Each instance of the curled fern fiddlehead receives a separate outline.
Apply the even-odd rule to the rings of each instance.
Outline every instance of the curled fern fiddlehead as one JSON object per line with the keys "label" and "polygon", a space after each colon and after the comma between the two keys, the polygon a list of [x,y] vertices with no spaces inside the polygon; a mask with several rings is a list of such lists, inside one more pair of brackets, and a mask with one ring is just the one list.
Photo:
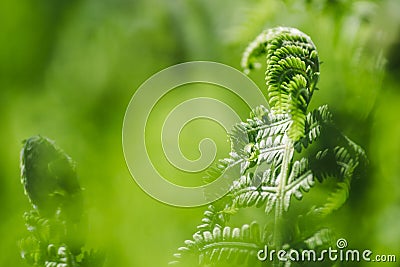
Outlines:
{"label": "curled fern fiddlehead", "polygon": [[[308,221],[321,221],[343,205],[348,196],[352,179],[357,168],[362,168],[366,160],[364,151],[334,126],[332,115],[326,104],[308,113],[307,108],[315,90],[319,75],[319,60],[315,46],[308,36],[296,29],[279,27],[264,32],[251,43],[243,54],[242,67],[247,71],[256,68],[255,60],[262,55],[266,56],[266,73],[267,93],[270,109],[261,106],[254,109],[247,120],[236,125],[232,131],[231,136],[233,147],[229,158],[221,160],[215,169],[208,172],[211,178],[228,169],[236,169],[237,173],[229,172],[237,177],[231,186],[230,191],[225,197],[210,205],[191,240],[187,240],[175,255],[174,264],[184,263],[191,258],[200,266],[264,266],[269,263],[258,261],[255,255],[266,244],[272,249],[298,250],[311,249],[326,246],[332,244],[333,232],[325,227],[319,228],[319,223],[312,225]],[[326,179],[334,179],[335,187],[326,197],[325,202],[303,208],[307,211],[299,214],[290,209],[294,199],[301,200],[315,185],[322,185]],[[240,228],[229,227],[230,218],[237,215],[240,210],[245,208],[254,208],[264,213],[264,221],[245,224]],[[273,261],[274,266],[291,266],[291,261],[284,262]],[[293,213],[290,220],[286,220],[289,213]],[[194,266],[192,261],[188,266]]]}
{"label": "curled fern fiddlehead", "polygon": [[246,73],[257,66],[255,62],[261,55],[266,55],[266,80],[268,96],[268,102],[271,110],[278,114],[290,114],[293,122],[288,134],[295,141],[300,137],[304,135],[304,126],[307,108],[317,84],[319,73],[319,61],[316,48],[309,36],[293,28],[280,27],[268,30],[262,33],[249,45],[244,54],[241,64]]}
{"label": "curled fern fiddlehead", "polygon": [[[24,141],[24,147],[21,153],[21,180],[26,194],[29,200],[40,213],[44,215],[51,215],[63,206],[63,211],[70,212],[67,217],[74,217],[78,220],[82,213],[82,191],[79,184],[75,168],[75,164],[69,156],[59,148],[49,139],[39,136],[35,136]],[[73,212],[68,206],[73,205]]]}
{"label": "curled fern fiddlehead", "polygon": [[31,266],[60,267],[67,267],[102,266],[103,256],[97,252],[83,250],[85,229],[82,190],[79,184],[74,163],[70,157],[50,139],[40,136],[35,136],[25,140],[21,155],[21,181],[24,187],[24,191],[32,205],[32,209],[24,214],[25,223],[29,233],[27,237],[20,241],[21,255]]}

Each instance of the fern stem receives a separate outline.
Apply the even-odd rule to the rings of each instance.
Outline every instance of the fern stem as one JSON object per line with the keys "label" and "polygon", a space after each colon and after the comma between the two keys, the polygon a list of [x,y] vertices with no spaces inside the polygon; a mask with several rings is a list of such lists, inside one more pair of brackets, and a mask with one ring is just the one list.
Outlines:
{"label": "fern stem", "polygon": [[[275,209],[275,216],[274,220],[275,220],[274,228],[273,243],[275,250],[280,250],[282,247],[282,232],[284,229],[283,221],[284,201],[284,196],[286,184],[287,184],[290,172],[290,166],[293,156],[294,149],[294,145],[293,141],[288,137],[285,147],[285,151],[283,157],[281,168],[279,176],[279,183],[277,193],[277,197]],[[278,258],[275,258],[273,265],[275,266],[279,266]]]}

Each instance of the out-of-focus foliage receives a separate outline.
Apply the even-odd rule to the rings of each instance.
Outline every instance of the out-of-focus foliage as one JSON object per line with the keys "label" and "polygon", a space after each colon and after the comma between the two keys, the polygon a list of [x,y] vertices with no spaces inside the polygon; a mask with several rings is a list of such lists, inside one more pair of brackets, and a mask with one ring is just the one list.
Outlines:
{"label": "out-of-focus foliage", "polygon": [[24,190],[29,200],[32,204],[32,209],[24,213],[24,219],[28,234],[20,242],[21,256],[29,264],[33,266],[60,267],[85,267],[96,266],[101,267],[103,259],[100,253],[83,249],[87,227],[85,217],[82,192],[76,173],[75,164],[69,156],[50,139],[40,136],[34,136],[24,141],[24,145],[21,154],[21,179]]}
{"label": "out-of-focus foliage", "polygon": [[[311,36],[318,49],[321,61],[319,91],[310,105],[328,103],[339,127],[367,151],[371,167],[365,171],[363,180],[353,180],[348,204],[341,209],[334,223],[352,247],[372,250],[376,253],[393,254],[400,250],[400,231],[397,225],[400,218],[400,138],[400,125],[398,121],[400,94],[399,67],[400,5],[398,0],[362,1],[224,0],[220,1],[202,0],[178,1],[144,0],[102,0],[48,1],[0,1],[0,120],[2,127],[0,142],[0,237],[0,266],[25,266],[18,252],[17,242],[24,234],[25,229],[21,215],[30,205],[24,196],[19,180],[19,153],[22,140],[32,135],[41,134],[54,138],[77,163],[77,175],[85,192],[90,228],[87,233],[89,247],[103,247],[109,251],[105,266],[161,266],[169,261],[171,254],[202,216],[202,209],[183,209],[166,206],[148,197],[132,180],[124,162],[121,146],[121,129],[124,110],[137,87],[154,73],[170,65],[191,60],[212,60],[239,67],[241,54],[247,43],[262,30],[280,25],[296,27]],[[264,89],[262,72],[250,75]],[[396,266],[387,262],[386,266]]]}

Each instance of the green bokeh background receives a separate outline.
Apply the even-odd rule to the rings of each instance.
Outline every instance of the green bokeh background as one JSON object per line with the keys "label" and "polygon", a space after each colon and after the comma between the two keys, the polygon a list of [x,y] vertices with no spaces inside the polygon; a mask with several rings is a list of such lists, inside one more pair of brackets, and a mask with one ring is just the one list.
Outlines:
{"label": "green bokeh background", "polygon": [[[22,140],[32,135],[40,134],[52,138],[77,162],[80,181],[85,190],[86,204],[91,227],[88,236],[88,247],[102,247],[108,251],[106,266],[165,266],[184,239],[190,238],[201,218],[203,208],[184,209],[164,205],[145,194],[131,178],[124,161],[121,142],[122,123],[125,110],[131,97],[140,84],[155,73],[171,65],[187,61],[200,60],[216,61],[238,68],[243,49],[263,29],[280,25],[297,27],[311,36],[318,49],[322,61],[319,88],[312,101],[311,108],[327,103],[333,111],[337,125],[349,136],[366,149],[371,164],[364,177],[353,181],[350,199],[333,222],[352,248],[368,249],[381,254],[396,254],[400,262],[400,77],[400,2],[396,0],[370,1],[304,1],[177,0],[173,1],[151,0],[89,0],[55,1],[5,0],[0,3],[0,196],[0,266],[27,266],[20,258],[17,243],[26,231],[22,218],[22,213],[30,207],[19,180],[19,154]],[[206,127],[203,133],[198,125],[181,139],[188,157],[196,157],[197,147],[189,137],[196,133],[200,136],[206,135],[214,127]],[[264,89],[263,71],[249,75],[260,87]],[[238,101],[237,111],[244,119],[248,111]],[[226,138],[219,137],[216,144],[226,148]],[[186,95],[177,93],[176,99],[187,99]],[[385,266],[397,266],[398,263],[386,263]],[[169,167],[160,165],[161,172]]]}

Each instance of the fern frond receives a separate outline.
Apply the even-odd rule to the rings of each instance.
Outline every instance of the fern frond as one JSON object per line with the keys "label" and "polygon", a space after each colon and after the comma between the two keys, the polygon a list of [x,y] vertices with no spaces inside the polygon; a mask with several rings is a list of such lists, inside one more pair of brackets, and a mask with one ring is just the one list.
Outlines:
{"label": "fern frond", "polygon": [[173,256],[178,260],[170,262],[170,264],[178,264],[182,258],[189,254],[194,255],[195,259],[197,259],[197,264],[201,265],[209,263],[225,262],[228,263],[254,263],[257,259],[256,253],[263,246],[264,242],[263,232],[260,229],[258,222],[253,222],[251,225],[245,224],[240,228],[232,228],[228,226],[223,228],[219,227],[215,227],[212,231],[207,231],[200,233],[195,233],[192,240],[185,240],[185,246],[179,248],[177,253]]}
{"label": "fern frond", "polygon": [[29,236],[19,241],[19,245],[21,258],[25,260],[29,265],[36,266],[40,266],[44,261],[45,256],[44,249],[41,245],[37,238],[36,238],[32,235]]}
{"label": "fern frond", "polygon": [[52,244],[48,246],[48,260],[45,261],[44,266],[47,267],[79,267],[79,265],[76,261],[74,256],[67,246],[63,245],[56,248],[56,246]]}
{"label": "fern frond", "polygon": [[288,181],[288,183],[284,189],[284,200],[283,205],[286,212],[289,208],[291,196],[294,195],[296,199],[301,200],[303,196],[302,192],[308,192],[314,184],[314,177],[312,172],[309,168],[308,160],[305,158],[303,158],[299,161],[295,161],[292,168]]}
{"label": "fern frond", "polygon": [[215,167],[208,170],[205,177],[206,182],[212,181],[219,177],[223,173],[230,169],[236,168],[240,165],[240,173],[238,179],[250,168],[265,162],[269,164],[273,161],[277,163],[282,160],[284,149],[284,145],[287,138],[285,134],[292,123],[289,117],[281,114],[274,114],[269,111],[262,105],[252,110],[250,118],[234,126],[230,134],[232,149],[230,157],[220,160]]}
{"label": "fern frond", "polygon": [[327,105],[323,105],[308,113],[306,117],[304,127],[305,131],[305,135],[297,141],[295,142],[294,147],[299,154],[302,150],[302,148],[307,148],[311,144],[317,140],[318,140],[321,134],[321,129],[326,127],[330,127],[333,125],[332,116]]}
{"label": "fern frond", "polygon": [[[179,248],[175,263],[182,262],[191,254],[197,263],[204,266],[213,266],[222,261],[232,266],[240,261],[252,266],[248,259],[255,259],[254,253],[268,243],[275,249],[298,250],[319,248],[328,245],[332,240],[332,235],[329,229],[315,230],[309,224],[305,232],[301,232],[298,218],[303,218],[303,214],[299,214],[294,221],[287,220],[285,214],[290,211],[292,196],[299,200],[312,188],[317,181],[322,182],[329,178],[334,179],[335,187],[321,206],[313,205],[311,211],[304,218],[308,219],[319,220],[343,206],[348,197],[352,178],[366,159],[364,150],[348,138],[334,126],[332,115],[325,104],[310,112],[306,112],[319,77],[319,61],[316,49],[310,38],[296,29],[279,27],[263,32],[246,50],[242,59],[242,66],[247,72],[257,66],[255,62],[259,56],[266,55],[267,63],[266,79],[268,100],[271,110],[261,106],[253,109],[249,119],[236,125],[230,135],[232,150],[229,158],[221,160],[217,166],[209,172],[209,176],[218,177],[227,170],[233,181],[228,194],[209,207],[191,240],[187,240],[184,247]],[[272,229],[264,230],[263,234],[250,234],[249,228],[259,229],[259,224],[245,225],[240,229],[227,226],[231,217],[237,214],[240,209],[249,207],[262,208],[265,216],[274,215],[264,221],[273,225]],[[291,266],[291,262],[287,261],[284,266]],[[277,267],[283,264],[274,262]],[[289,214],[296,214],[295,210]]]}
{"label": "fern frond", "polygon": [[[268,213],[271,211],[275,203],[277,190],[276,185],[273,185],[275,180],[274,173],[271,169],[256,174],[250,173],[245,176],[243,176],[237,181],[235,181],[231,189],[230,194],[232,197],[232,206],[236,208],[250,207],[254,206],[258,208],[265,205],[265,212]],[[254,186],[259,185],[261,186]]]}
{"label": "fern frond", "polygon": [[[341,177],[341,181],[338,182],[333,192],[329,194],[328,198],[323,206],[315,209],[314,213],[320,216],[324,217],[330,214],[334,211],[342,207],[348,198],[350,189],[351,181],[353,177],[354,170],[355,170],[359,163],[356,159],[352,157],[350,152],[346,149],[342,147],[335,147],[335,154],[337,162],[337,166],[340,168],[336,174],[338,178]],[[358,151],[361,152],[362,150]]]}
{"label": "fern frond", "polygon": [[324,228],[319,230],[305,240],[304,241],[305,244],[308,249],[315,249],[323,247],[326,247],[333,244],[334,236],[331,230],[327,228]]}
{"label": "fern frond", "polygon": [[39,216],[38,212],[36,210],[32,210],[28,212],[25,212],[23,216],[25,223],[26,227],[31,234],[40,241],[49,240],[51,232],[51,228],[50,224],[49,219],[44,218]]}
{"label": "fern frond", "polygon": [[216,205],[209,205],[207,210],[203,213],[202,223],[198,226],[197,225],[198,232],[210,231],[216,227],[223,227],[225,224],[229,219],[229,213],[221,211],[221,208],[217,209]]}

